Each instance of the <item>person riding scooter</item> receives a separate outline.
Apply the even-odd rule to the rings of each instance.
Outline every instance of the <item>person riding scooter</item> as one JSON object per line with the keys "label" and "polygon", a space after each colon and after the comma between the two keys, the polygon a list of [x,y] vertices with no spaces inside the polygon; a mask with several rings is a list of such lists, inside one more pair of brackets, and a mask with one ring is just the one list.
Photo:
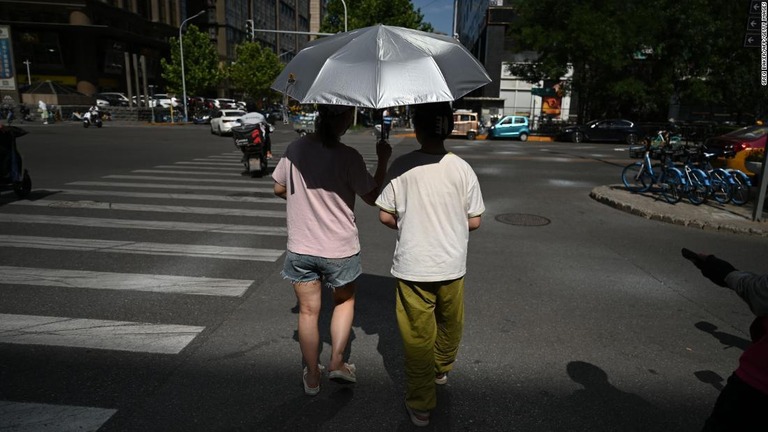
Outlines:
{"label": "person riding scooter", "polygon": [[83,115],[83,125],[86,129],[92,124],[99,128],[102,126],[101,114],[98,106],[94,106],[90,107],[88,111]]}

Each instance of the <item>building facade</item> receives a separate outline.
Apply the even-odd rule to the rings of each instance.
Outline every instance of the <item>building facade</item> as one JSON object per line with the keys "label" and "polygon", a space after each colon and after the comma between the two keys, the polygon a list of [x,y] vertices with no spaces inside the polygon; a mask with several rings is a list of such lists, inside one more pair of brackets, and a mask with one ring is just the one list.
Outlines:
{"label": "building facade", "polygon": [[508,66],[514,63],[536,61],[536,52],[520,52],[507,30],[515,15],[511,0],[456,0],[455,4],[456,12],[456,33],[461,43],[471,51],[485,67],[492,80],[489,84],[471,93],[458,103],[461,107],[474,110],[487,120],[513,114],[528,116],[535,128],[541,121],[557,120],[566,122],[571,116],[571,96],[559,93],[559,80],[568,80],[569,76],[550,82],[530,83],[510,73]]}
{"label": "building facade", "polygon": [[[160,59],[170,57],[169,40],[178,37],[180,23],[203,10],[207,13],[189,22],[208,34],[217,51],[221,65],[228,65],[235,61],[236,46],[249,38],[245,28],[247,19],[255,20],[254,40],[271,49],[286,63],[311,40],[308,33],[318,31],[323,9],[323,0],[6,0],[0,0],[0,30],[7,29],[8,37],[4,46],[0,37],[0,48],[6,61],[0,81],[0,92],[18,102],[18,95],[33,84],[48,81],[89,96],[97,92],[121,92],[134,95],[164,92]],[[215,96],[230,96],[227,83],[221,83]]]}

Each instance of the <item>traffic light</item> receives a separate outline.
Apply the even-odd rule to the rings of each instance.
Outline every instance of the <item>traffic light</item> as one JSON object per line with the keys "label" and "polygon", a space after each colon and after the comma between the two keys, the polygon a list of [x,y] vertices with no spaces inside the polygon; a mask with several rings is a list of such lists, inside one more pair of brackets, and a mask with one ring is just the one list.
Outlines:
{"label": "traffic light", "polygon": [[250,19],[246,21],[245,29],[246,35],[246,37],[248,41],[253,41],[254,39],[254,21]]}

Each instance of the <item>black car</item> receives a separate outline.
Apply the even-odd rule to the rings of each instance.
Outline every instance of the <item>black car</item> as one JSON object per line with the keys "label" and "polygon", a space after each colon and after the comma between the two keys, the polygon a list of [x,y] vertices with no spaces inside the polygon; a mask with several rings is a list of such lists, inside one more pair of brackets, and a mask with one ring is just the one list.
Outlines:
{"label": "black car", "polygon": [[563,141],[571,141],[575,143],[590,141],[602,141],[623,142],[632,145],[636,144],[641,138],[645,136],[645,131],[637,123],[624,119],[606,119],[602,120],[594,120],[582,125],[575,125],[566,127],[558,136],[558,140]]}

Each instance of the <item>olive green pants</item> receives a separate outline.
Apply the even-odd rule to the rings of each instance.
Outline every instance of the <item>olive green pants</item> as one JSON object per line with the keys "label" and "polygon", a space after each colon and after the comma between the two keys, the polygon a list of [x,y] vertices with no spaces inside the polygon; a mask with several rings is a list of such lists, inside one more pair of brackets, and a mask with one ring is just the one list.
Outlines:
{"label": "olive green pants", "polygon": [[411,408],[422,411],[430,411],[436,407],[435,375],[450,372],[456,357],[462,335],[464,319],[464,277],[454,280],[435,282],[417,282],[398,280],[396,306],[397,319],[404,346],[406,382],[406,402]]}

